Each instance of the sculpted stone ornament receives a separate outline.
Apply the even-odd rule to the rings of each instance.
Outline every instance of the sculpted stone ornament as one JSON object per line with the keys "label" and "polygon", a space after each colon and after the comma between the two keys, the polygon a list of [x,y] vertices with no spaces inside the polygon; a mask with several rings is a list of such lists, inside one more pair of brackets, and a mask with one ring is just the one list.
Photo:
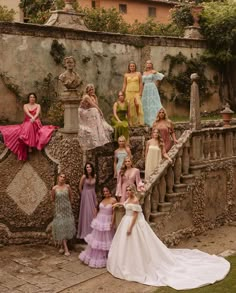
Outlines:
{"label": "sculpted stone ornament", "polygon": [[64,58],[64,65],[66,69],[59,77],[59,79],[64,86],[64,90],[61,94],[60,100],[63,102],[65,110],[64,113],[64,127],[58,131],[65,133],[70,134],[76,134],[78,131],[78,108],[80,101],[80,95],[78,91],[78,87],[80,86],[82,82],[78,73],[76,73],[74,69],[76,64],[75,60],[73,56],[69,56]]}
{"label": "sculpted stone ornament", "polygon": [[45,24],[45,25],[50,26],[54,26],[70,28],[82,30],[88,30],[83,20],[84,14],[82,13],[78,13],[74,10],[72,4],[76,1],[74,0],[64,0],[65,6],[63,10],[55,10],[51,12],[51,15],[49,19]]}
{"label": "sculpted stone ornament", "polygon": [[67,90],[74,90],[78,88],[81,83],[81,80],[79,76],[74,70],[76,63],[76,62],[73,56],[69,56],[64,58],[64,66],[66,69],[66,71],[62,73],[59,77],[59,79]]}

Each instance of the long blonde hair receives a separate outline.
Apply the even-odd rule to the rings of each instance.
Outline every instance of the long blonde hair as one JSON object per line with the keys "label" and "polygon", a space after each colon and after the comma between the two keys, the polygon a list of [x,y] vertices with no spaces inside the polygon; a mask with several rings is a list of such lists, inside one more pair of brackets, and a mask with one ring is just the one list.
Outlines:
{"label": "long blonde hair", "polygon": [[156,128],[157,125],[160,120],[159,113],[161,110],[164,112],[164,116],[165,115],[163,120],[164,120],[168,123],[168,127],[172,128],[170,127],[172,126],[172,122],[168,117],[167,110],[166,112],[165,108],[162,107],[157,113],[156,118],[154,122],[152,127],[153,129]]}
{"label": "long blonde hair", "polygon": [[158,144],[162,151],[164,147],[164,142],[161,136],[160,132],[157,128],[153,128],[155,129],[152,129],[152,137],[153,139],[153,134],[156,130],[157,134],[157,138]]}
{"label": "long blonde hair", "polygon": [[137,193],[137,189],[135,184],[133,183],[128,185],[127,185],[126,189],[129,188],[133,193],[135,197]]}
{"label": "long blonde hair", "polygon": [[131,167],[133,167],[132,160],[129,155],[128,157],[127,155],[127,158],[126,156],[123,162],[121,167],[120,172],[121,177],[123,177],[127,169],[126,164],[125,163],[128,158],[131,162]]}

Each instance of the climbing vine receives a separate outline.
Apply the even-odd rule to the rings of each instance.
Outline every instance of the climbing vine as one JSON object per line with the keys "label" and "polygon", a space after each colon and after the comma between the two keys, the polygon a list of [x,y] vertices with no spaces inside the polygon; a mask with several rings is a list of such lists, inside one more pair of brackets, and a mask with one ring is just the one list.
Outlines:
{"label": "climbing vine", "polygon": [[24,104],[25,100],[25,97],[23,96],[19,86],[13,82],[14,78],[8,75],[9,74],[5,72],[1,72],[0,75],[0,79],[2,79],[2,80],[5,85],[16,97],[17,102],[21,103],[19,104]]}
{"label": "climbing vine", "polygon": [[[167,54],[164,59],[165,61],[169,61],[169,69],[168,74],[165,79],[172,85],[173,90],[171,98],[171,101],[173,101],[177,104],[184,105],[188,105],[190,101],[190,92],[191,84],[190,75],[193,73],[197,73],[199,76],[199,89],[201,102],[209,97],[212,94],[209,90],[209,86],[216,84],[216,81],[212,81],[208,79],[205,75],[206,64],[202,60],[201,56],[198,55],[194,58],[189,59],[180,52],[174,56]],[[180,65],[184,69],[178,70],[178,74],[174,74],[174,69]]]}
{"label": "climbing vine", "polygon": [[61,42],[60,44],[57,40],[53,40],[51,47],[50,54],[53,58],[56,64],[62,64],[63,60],[65,56],[65,51],[66,51],[65,47]]}

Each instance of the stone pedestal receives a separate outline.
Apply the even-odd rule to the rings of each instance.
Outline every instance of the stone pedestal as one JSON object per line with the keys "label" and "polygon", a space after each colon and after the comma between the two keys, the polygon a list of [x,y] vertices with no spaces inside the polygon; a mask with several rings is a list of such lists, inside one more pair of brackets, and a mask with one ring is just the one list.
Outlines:
{"label": "stone pedestal", "polygon": [[60,100],[63,102],[65,110],[64,111],[64,128],[59,129],[59,131],[64,133],[73,134],[78,132],[78,107],[80,102],[80,98],[78,92],[79,91],[72,89],[74,90],[65,90],[61,95],[61,96]]}
{"label": "stone pedestal", "polygon": [[75,0],[64,0],[65,4],[65,6],[63,10],[56,10],[51,12],[51,15],[49,19],[45,24],[46,25],[64,27],[82,30],[88,30],[84,23],[84,14],[82,13],[78,13],[73,9],[72,5],[74,1]]}
{"label": "stone pedestal", "polygon": [[184,38],[195,39],[204,39],[204,38],[200,32],[200,28],[195,26],[187,26],[186,28],[185,26],[184,37]]}

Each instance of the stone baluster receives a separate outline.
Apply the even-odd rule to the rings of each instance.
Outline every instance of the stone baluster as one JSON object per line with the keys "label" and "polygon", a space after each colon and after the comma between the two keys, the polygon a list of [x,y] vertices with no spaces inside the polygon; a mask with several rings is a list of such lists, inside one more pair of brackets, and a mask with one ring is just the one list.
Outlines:
{"label": "stone baluster", "polygon": [[209,159],[210,149],[210,136],[208,132],[206,135],[204,135],[203,151],[203,156],[204,160],[208,160]]}
{"label": "stone baluster", "polygon": [[233,155],[236,156],[236,132],[234,132],[233,135]]}
{"label": "stone baluster", "polygon": [[195,136],[192,138],[191,145],[191,162],[197,162],[203,159],[204,156],[203,155],[201,148],[202,138],[199,136]]}
{"label": "stone baluster", "polygon": [[224,141],[224,137],[222,133],[220,133],[219,136],[219,142],[220,156],[221,158],[224,157],[225,153]]}
{"label": "stone baluster", "polygon": [[160,198],[159,188],[159,184],[157,182],[153,188],[151,192],[151,210],[153,213],[157,212],[159,200]]}
{"label": "stone baluster", "polygon": [[168,194],[172,194],[173,193],[174,181],[174,174],[172,166],[171,165],[168,169],[166,177],[167,188],[167,192]]}
{"label": "stone baluster", "polygon": [[165,179],[166,171],[162,176],[160,180],[159,187],[159,202],[162,203],[165,201],[166,189],[166,177]]}
{"label": "stone baluster", "polygon": [[211,135],[210,133],[210,146],[209,144],[210,152],[210,157],[211,159],[215,159],[216,157],[216,134],[212,133]]}
{"label": "stone baluster", "polygon": [[225,135],[225,153],[226,157],[231,157],[233,154],[233,136],[232,132],[227,131]]}
{"label": "stone baluster", "polygon": [[146,194],[144,201],[144,209],[143,207],[144,216],[147,222],[149,222],[151,211],[151,196],[152,190],[149,190]]}
{"label": "stone baluster", "polygon": [[190,161],[190,157],[189,150],[190,146],[189,141],[187,141],[184,146],[183,150],[182,163],[182,167],[183,175],[185,175],[189,174]]}
{"label": "stone baluster", "polygon": [[220,144],[221,142],[220,141],[221,137],[219,136],[222,134],[219,133],[217,134],[216,135],[216,158],[219,158],[217,159],[221,158],[221,151]]}
{"label": "stone baluster", "polygon": [[180,150],[177,155],[176,158],[175,164],[174,167],[174,183],[176,184],[180,184],[180,181],[182,169],[182,158],[181,160],[182,152],[184,151]]}

